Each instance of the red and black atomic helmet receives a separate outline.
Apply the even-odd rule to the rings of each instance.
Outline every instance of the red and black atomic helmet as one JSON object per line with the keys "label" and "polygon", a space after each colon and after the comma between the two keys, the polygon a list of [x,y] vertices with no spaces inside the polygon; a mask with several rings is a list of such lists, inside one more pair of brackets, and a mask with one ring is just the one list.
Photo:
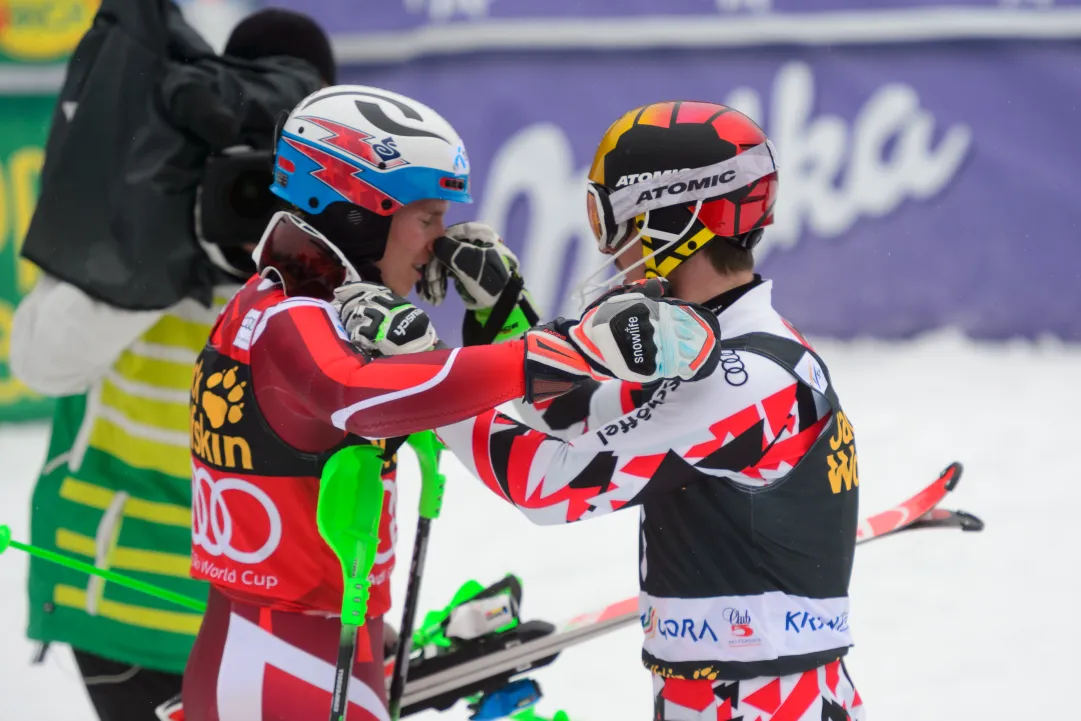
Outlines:
{"label": "red and black atomic helmet", "polygon": [[587,206],[590,222],[602,253],[615,254],[636,237],[641,238],[646,277],[664,277],[716,238],[750,250],[760,241],[763,228],[773,222],[773,210],[778,191],[778,176],[774,149],[761,128],[745,115],[729,107],[709,102],[674,101],[647,105],[627,112],[607,130],[596,152],[589,175]]}

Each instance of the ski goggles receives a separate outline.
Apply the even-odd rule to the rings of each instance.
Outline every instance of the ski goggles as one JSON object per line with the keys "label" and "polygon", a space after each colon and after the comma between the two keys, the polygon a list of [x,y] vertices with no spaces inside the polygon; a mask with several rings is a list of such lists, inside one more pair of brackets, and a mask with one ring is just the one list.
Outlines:
{"label": "ski goggles", "polygon": [[611,254],[630,239],[637,229],[641,235],[653,237],[660,234],[631,222],[651,211],[677,205],[697,205],[749,186],[764,177],[777,172],[776,155],[771,142],[767,140],[729,159],[712,165],[655,176],[614,190],[591,181],[587,185],[587,212],[590,225],[601,253]]}
{"label": "ski goggles", "polygon": [[348,282],[355,282],[361,279],[354,267],[337,246],[310,225],[288,211],[278,211],[272,218],[252,255],[258,273],[265,278],[272,272],[277,275],[288,297],[305,296],[330,300],[334,299],[334,290]]}

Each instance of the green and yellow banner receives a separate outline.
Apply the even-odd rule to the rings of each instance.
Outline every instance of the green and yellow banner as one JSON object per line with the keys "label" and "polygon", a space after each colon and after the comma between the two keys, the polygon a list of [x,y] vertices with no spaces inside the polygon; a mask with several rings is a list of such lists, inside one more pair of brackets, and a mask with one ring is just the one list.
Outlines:
{"label": "green and yellow banner", "polygon": [[65,64],[79,41],[90,25],[99,5],[99,0],[0,0],[0,423],[44,417],[50,413],[51,401],[36,395],[12,377],[8,364],[13,315],[21,297],[32,288],[37,278],[37,268],[19,258],[19,251],[37,201],[44,148]]}
{"label": "green and yellow banner", "polygon": [[36,281],[38,271],[35,266],[19,258],[19,250],[29,224],[38,193],[38,185],[44,147],[55,101],[53,96],[0,96],[0,421],[20,420],[48,415],[50,403],[35,395],[11,376],[7,363],[13,314],[21,296],[27,294]]}
{"label": "green and yellow banner", "polygon": [[34,64],[65,63],[80,39],[89,27],[100,3],[99,0],[0,0],[0,68],[12,64]]}

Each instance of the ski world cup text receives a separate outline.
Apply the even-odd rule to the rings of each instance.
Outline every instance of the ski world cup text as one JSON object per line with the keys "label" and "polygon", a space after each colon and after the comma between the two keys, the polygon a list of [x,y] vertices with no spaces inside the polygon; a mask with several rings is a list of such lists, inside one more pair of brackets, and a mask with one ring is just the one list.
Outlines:
{"label": "ski world cup text", "polygon": [[[193,464],[192,489],[192,514],[193,570],[211,579],[231,584],[240,583],[269,590],[279,585],[279,579],[271,574],[260,573],[252,569],[239,570],[233,565],[220,566],[212,559],[221,558],[240,565],[257,566],[271,557],[280,545],[283,533],[283,521],[277,506],[266,492],[248,481],[238,478],[215,478],[208,469]],[[234,517],[258,517],[262,527],[255,538],[250,534],[238,533]]]}

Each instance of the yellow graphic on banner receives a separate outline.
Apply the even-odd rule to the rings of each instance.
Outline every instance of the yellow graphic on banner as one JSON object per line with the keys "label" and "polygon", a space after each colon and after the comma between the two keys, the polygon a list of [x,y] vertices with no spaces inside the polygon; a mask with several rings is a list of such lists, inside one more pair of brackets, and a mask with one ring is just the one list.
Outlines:
{"label": "yellow graphic on banner", "polygon": [[14,59],[30,62],[61,61],[66,60],[90,26],[101,0],[4,0],[0,7],[0,51]]}
{"label": "yellow graphic on banner", "polygon": [[[0,362],[6,362],[10,351],[10,341],[16,298],[29,292],[36,282],[39,274],[37,267],[19,257],[19,252],[32,216],[37,197],[39,177],[44,155],[42,147],[24,146],[13,151],[4,162],[0,162],[0,257],[9,253],[12,265],[8,266],[10,274],[0,279],[0,286],[14,287],[14,295],[7,289],[0,298]],[[0,405],[13,403],[21,399],[36,397],[25,385],[11,377],[0,376]],[[8,238],[13,240],[12,247],[8,248]]]}
{"label": "yellow graphic on banner", "polygon": [[[9,357],[10,347],[10,336],[15,307],[9,302],[0,297],[0,359],[5,360]],[[0,404],[11,403],[21,398],[33,395],[31,391],[23,384],[13,378],[5,378],[0,375]]]}
{"label": "yellow graphic on banner", "polygon": [[[15,240],[15,256],[19,254],[33,215],[38,193],[38,182],[44,159],[44,148],[31,146],[18,149],[9,158],[7,164],[7,172],[10,178],[11,215],[10,220],[11,233]],[[40,271],[34,264],[20,258],[16,272],[16,289],[21,296],[27,294],[37,282]],[[0,244],[4,240],[0,236]]]}

